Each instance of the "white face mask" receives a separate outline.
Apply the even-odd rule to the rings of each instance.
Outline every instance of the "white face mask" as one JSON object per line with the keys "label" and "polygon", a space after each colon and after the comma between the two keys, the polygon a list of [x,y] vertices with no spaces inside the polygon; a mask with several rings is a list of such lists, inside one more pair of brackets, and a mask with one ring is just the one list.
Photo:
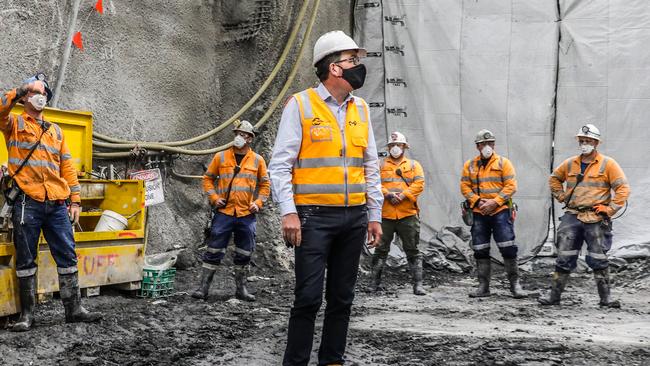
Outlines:
{"label": "white face mask", "polygon": [[389,152],[392,157],[396,159],[400,157],[403,153],[403,149],[396,145],[395,145],[390,148]]}
{"label": "white face mask", "polygon": [[491,146],[487,145],[486,146],[485,145],[481,151],[481,153],[482,157],[486,159],[491,157],[493,153],[493,150]]}
{"label": "white face mask", "polygon": [[237,148],[241,148],[246,144],[246,140],[241,136],[240,135],[236,135],[233,141],[233,145]]}
{"label": "white face mask", "polygon": [[33,106],[33,108],[39,111],[43,110],[47,103],[47,97],[41,94],[36,94],[28,98],[28,102]]}
{"label": "white face mask", "polygon": [[582,154],[584,155],[588,155],[596,148],[592,145],[588,144],[580,144],[579,148]]}

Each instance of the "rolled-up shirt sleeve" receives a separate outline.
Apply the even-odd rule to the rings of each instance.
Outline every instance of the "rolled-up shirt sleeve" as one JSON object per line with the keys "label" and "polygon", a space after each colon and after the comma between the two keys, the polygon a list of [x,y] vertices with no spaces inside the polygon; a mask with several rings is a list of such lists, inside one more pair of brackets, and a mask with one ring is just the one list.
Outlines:
{"label": "rolled-up shirt sleeve", "polygon": [[381,188],[381,183],[379,167],[379,161],[376,143],[374,136],[372,125],[370,119],[368,119],[368,145],[364,153],[364,171],[367,189],[366,190],[368,214],[369,221],[374,222],[382,222],[382,208],[384,197]]}
{"label": "rolled-up shirt sleeve", "polygon": [[302,139],[302,129],[300,113],[297,102],[295,98],[291,98],[286,105],[282,114],[274,146],[272,156],[268,168],[270,178],[273,199],[279,206],[281,215],[284,216],[288,214],[297,212],[293,196],[292,181],[292,170],[300,150]]}

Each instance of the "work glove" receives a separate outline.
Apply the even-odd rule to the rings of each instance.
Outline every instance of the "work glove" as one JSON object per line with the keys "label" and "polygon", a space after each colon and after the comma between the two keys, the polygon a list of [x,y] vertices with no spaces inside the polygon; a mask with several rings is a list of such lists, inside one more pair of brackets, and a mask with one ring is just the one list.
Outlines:
{"label": "work glove", "polygon": [[603,204],[598,204],[593,207],[594,211],[598,214],[605,214],[609,217],[613,216],[615,212],[610,206],[602,205]]}

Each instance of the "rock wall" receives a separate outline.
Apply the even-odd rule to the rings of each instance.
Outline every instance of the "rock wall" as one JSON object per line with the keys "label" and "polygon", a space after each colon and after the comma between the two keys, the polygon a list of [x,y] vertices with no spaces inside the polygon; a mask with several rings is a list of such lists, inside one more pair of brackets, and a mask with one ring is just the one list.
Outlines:
{"label": "rock wall", "polygon": [[[190,138],[213,128],[233,114],[256,92],[275,64],[286,42],[302,1],[278,0],[228,0],[142,1],[104,0],[104,15],[96,13],[93,1],[82,1],[74,31],[82,31],[84,50],[72,49],[59,98],[59,108],[93,111],[95,131],[111,136],[138,141],[170,141]],[[18,86],[22,80],[38,71],[44,72],[55,88],[72,12],[73,0],[4,0],[0,16],[0,89],[5,90]],[[208,215],[208,206],[198,180],[184,180],[166,174],[164,179],[166,202],[149,210],[149,253],[166,251],[176,247],[188,247],[193,254],[202,245],[203,231]],[[350,31],[351,1],[329,0],[321,2],[318,18],[291,92],[298,91],[317,82],[310,64],[312,45],[320,34],[335,29]],[[258,265],[274,265],[277,256],[284,256],[279,235],[279,219],[272,205],[258,218]],[[282,86],[297,53],[296,47],[279,76],[261,99],[244,117],[254,122],[261,117]],[[281,113],[279,109],[261,132],[254,149],[268,159]],[[179,157],[174,163],[174,170],[185,174],[200,175],[212,156]],[[144,168],[143,163],[121,160],[111,162],[94,159],[95,168],[113,163],[121,176],[128,169]],[[214,137],[190,147],[199,149],[210,148],[231,140],[231,134],[227,130]],[[184,265],[195,263],[195,255],[184,256]]]}

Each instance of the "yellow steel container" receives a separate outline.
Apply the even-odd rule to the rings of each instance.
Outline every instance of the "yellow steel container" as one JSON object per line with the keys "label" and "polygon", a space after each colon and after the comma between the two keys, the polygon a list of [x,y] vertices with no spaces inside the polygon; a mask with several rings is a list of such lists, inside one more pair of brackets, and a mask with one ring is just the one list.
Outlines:
{"label": "yellow steel container", "polygon": [[[142,277],[142,271],[146,246],[146,210],[144,206],[145,189],[143,180],[103,180],[81,179],[81,201],[82,210],[79,227],[74,228],[78,263],[80,287],[84,288],[140,281]],[[46,108],[44,112],[44,119],[58,124],[64,132],[64,137],[73,157],[73,161],[81,178],[88,177],[92,167],[92,113],[80,111],[68,111]],[[9,232],[0,232],[0,317],[19,313],[18,282],[15,273],[15,251]],[[38,252],[37,290],[39,294],[46,294],[58,291],[58,277],[55,263],[50,253],[46,240],[41,235]],[[118,213],[128,219],[127,227],[121,231],[93,232],[105,209]],[[6,148],[0,148],[0,163],[7,164],[7,151],[3,136],[0,133],[0,144]],[[17,105],[11,113],[22,113],[22,106]]]}

